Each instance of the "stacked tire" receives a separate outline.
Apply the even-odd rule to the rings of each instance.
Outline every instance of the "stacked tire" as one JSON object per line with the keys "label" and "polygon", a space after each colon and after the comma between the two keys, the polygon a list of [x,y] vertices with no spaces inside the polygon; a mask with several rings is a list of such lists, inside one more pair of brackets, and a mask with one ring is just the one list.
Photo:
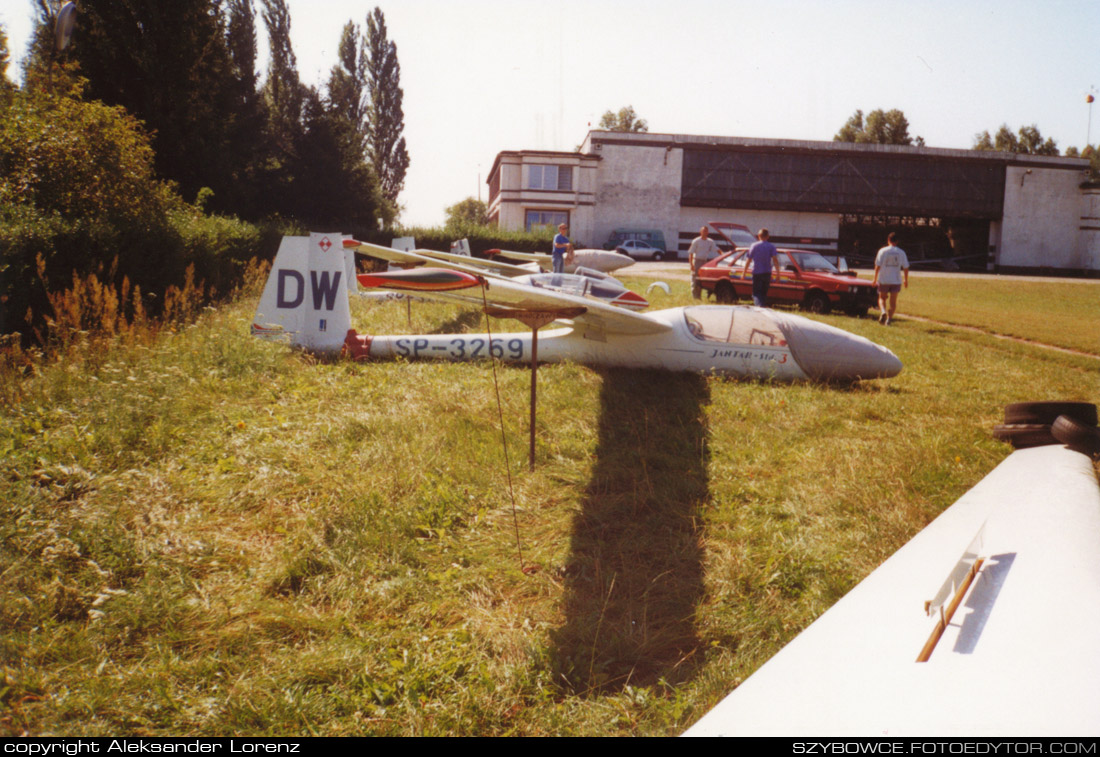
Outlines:
{"label": "stacked tire", "polygon": [[1012,444],[1016,449],[1055,444],[1064,444],[1074,450],[1090,456],[1100,455],[1100,429],[1098,425],[1097,408],[1095,404],[1080,402],[1053,401],[1049,402],[1023,402],[1006,405],[1004,424],[994,427],[994,437]]}

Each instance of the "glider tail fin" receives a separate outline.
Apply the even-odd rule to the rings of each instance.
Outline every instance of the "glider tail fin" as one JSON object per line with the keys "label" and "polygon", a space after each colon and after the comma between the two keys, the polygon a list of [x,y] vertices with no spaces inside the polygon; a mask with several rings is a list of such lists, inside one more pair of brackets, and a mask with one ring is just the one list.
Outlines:
{"label": "glider tail fin", "polygon": [[308,237],[283,237],[251,327],[252,334],[265,339],[289,340],[292,345],[317,353],[339,353],[351,324],[348,292],[349,276],[341,235],[334,233],[313,233]]}

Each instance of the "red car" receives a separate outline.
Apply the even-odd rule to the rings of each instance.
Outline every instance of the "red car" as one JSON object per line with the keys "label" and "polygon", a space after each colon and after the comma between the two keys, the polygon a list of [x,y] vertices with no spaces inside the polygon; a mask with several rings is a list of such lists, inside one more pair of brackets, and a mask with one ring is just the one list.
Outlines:
{"label": "red car", "polygon": [[[778,258],[779,275],[773,277],[768,294],[769,303],[795,305],[811,312],[825,314],[836,308],[850,315],[864,316],[869,308],[877,304],[877,293],[870,281],[860,280],[851,273],[843,274],[830,262],[816,252],[780,248]],[[699,269],[698,278],[703,289],[712,294],[719,303],[733,303],[740,299],[752,299],[752,275],[744,273],[744,258],[748,249],[736,249],[709,262]]]}

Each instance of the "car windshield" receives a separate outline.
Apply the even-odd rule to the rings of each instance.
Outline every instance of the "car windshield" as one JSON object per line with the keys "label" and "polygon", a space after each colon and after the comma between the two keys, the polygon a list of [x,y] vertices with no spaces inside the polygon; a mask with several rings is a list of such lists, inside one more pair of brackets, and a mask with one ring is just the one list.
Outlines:
{"label": "car windshield", "polygon": [[837,274],[839,271],[833,264],[816,252],[792,252],[791,254],[803,271],[821,272]]}

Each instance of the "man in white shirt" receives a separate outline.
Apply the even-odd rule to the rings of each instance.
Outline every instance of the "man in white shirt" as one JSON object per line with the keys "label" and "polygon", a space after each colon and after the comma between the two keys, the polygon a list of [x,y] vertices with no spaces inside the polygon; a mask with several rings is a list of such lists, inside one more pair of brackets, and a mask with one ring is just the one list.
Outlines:
{"label": "man in white shirt", "polygon": [[702,289],[698,279],[697,272],[700,267],[720,254],[720,250],[714,240],[709,238],[709,230],[706,225],[700,228],[700,235],[693,240],[689,248],[689,264],[691,272],[691,288],[694,299],[700,300]]}
{"label": "man in white shirt", "polygon": [[878,289],[878,298],[880,313],[879,322],[885,325],[890,324],[896,310],[897,298],[904,281],[904,287],[908,288],[909,263],[905,252],[896,246],[897,234],[892,231],[888,236],[888,245],[880,249],[876,255],[873,283]]}

